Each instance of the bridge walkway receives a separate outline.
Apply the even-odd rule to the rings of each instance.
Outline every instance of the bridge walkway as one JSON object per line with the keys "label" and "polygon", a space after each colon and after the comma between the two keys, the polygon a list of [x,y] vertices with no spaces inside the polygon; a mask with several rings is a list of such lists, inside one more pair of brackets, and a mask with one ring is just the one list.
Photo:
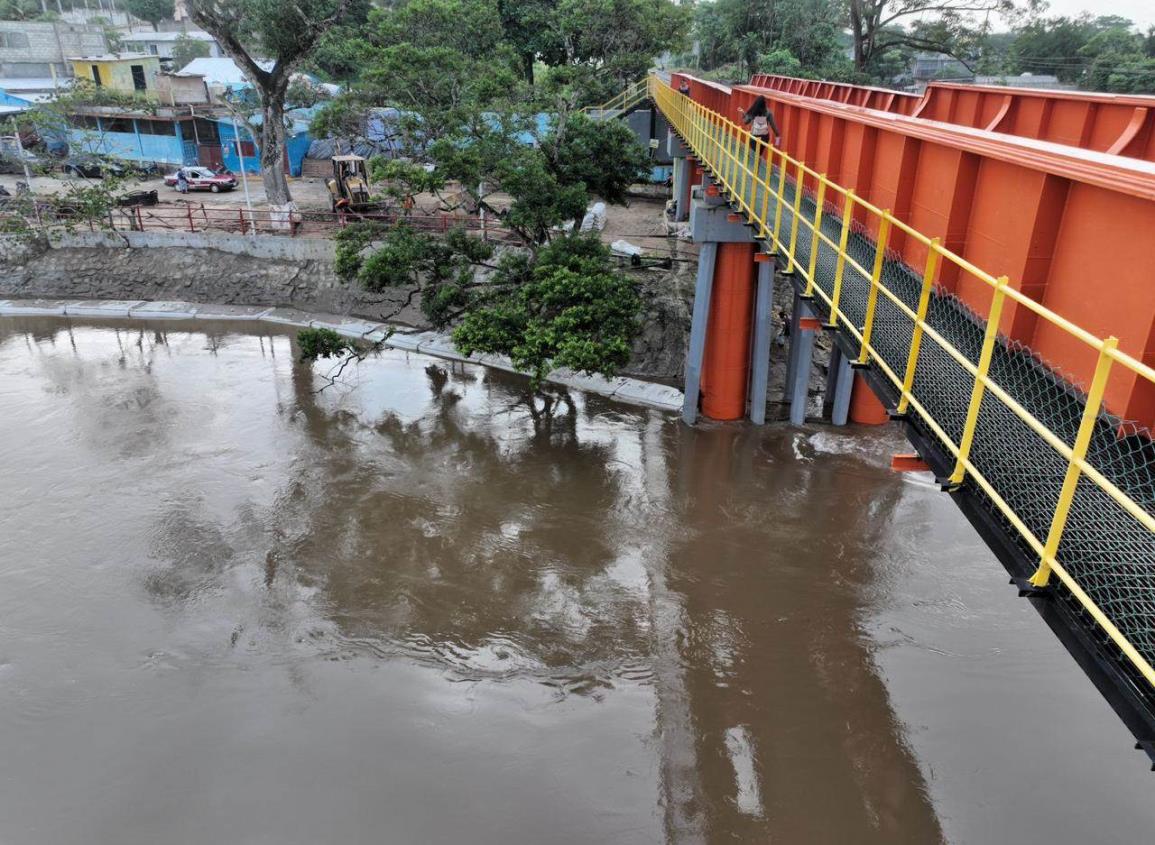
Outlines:
{"label": "bridge walkway", "polygon": [[[864,370],[872,387],[904,423],[921,453],[1019,585],[1133,731],[1143,748],[1155,759],[1155,458],[1149,431],[1114,415],[1102,405],[1110,373],[1126,369],[1155,382],[1155,372],[1119,350],[1114,338],[1098,339],[952,252],[782,152],[757,143],[741,127],[653,78],[649,95],[764,246],[827,325],[845,354]],[[1072,384],[1021,344],[999,333],[1003,310],[1013,303],[1079,338],[1099,360],[1090,385]],[[992,293],[987,317],[975,313],[939,282],[946,266],[984,282]],[[925,247],[925,265],[913,268],[888,246],[901,238],[916,240]]]}

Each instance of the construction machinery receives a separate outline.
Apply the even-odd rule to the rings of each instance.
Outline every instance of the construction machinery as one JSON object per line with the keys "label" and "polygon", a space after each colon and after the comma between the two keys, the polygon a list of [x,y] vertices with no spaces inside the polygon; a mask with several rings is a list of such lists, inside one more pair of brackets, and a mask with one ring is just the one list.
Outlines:
{"label": "construction machinery", "polygon": [[333,211],[344,210],[359,211],[366,210],[370,203],[370,186],[365,157],[350,154],[333,156],[332,161],[333,176],[326,183],[331,195],[331,206]]}

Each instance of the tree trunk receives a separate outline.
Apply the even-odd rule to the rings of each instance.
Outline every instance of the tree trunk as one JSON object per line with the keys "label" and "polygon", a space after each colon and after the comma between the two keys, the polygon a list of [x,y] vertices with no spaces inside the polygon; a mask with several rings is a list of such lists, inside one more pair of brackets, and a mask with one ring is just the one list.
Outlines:
{"label": "tree trunk", "polygon": [[862,12],[858,0],[852,0],[850,7],[851,31],[853,46],[853,60],[856,71],[864,71],[866,59],[864,48],[864,38]]}
{"label": "tree trunk", "polygon": [[285,206],[292,200],[284,167],[286,144],[284,121],[283,95],[279,98],[272,92],[262,92],[262,114],[263,122],[261,132],[260,157],[261,173],[268,203],[274,206]]}
{"label": "tree trunk", "polygon": [[531,53],[527,53],[522,55],[521,59],[523,67],[524,80],[532,86],[534,83],[534,74],[535,54]]}

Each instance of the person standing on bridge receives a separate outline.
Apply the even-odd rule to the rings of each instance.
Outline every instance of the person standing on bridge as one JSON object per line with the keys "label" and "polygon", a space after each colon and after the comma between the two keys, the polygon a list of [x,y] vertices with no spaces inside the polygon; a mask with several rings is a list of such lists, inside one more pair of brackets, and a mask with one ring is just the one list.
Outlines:
{"label": "person standing on bridge", "polygon": [[748,126],[751,133],[751,148],[757,149],[757,142],[761,141],[770,144],[770,132],[773,131],[774,146],[780,146],[781,142],[780,132],[773,115],[764,96],[759,95],[748,110],[738,109],[743,115],[743,122]]}

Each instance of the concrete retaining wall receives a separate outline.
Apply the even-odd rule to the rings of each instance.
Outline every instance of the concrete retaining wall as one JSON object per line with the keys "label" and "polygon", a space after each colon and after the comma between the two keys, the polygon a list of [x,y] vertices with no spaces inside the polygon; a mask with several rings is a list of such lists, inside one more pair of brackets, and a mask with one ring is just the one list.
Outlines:
{"label": "concrete retaining wall", "polygon": [[210,250],[277,261],[335,261],[335,241],[327,238],[295,238],[272,235],[245,235],[216,232],[149,231],[139,232],[130,231],[116,232],[99,231],[93,232],[80,232],[55,234],[51,239],[52,248],[59,249],[94,248],[123,249],[165,249],[180,248]]}

